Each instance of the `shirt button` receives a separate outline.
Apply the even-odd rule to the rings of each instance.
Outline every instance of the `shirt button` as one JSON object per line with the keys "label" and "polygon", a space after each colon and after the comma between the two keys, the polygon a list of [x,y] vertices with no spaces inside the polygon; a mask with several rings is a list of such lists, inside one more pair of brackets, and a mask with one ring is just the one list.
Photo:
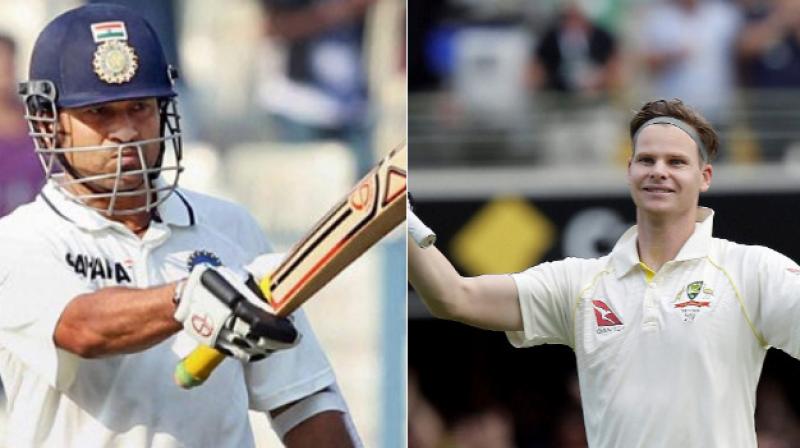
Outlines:
{"label": "shirt button", "polygon": [[649,284],[648,282],[648,288],[652,289],[655,288],[656,284],[654,282],[650,282]]}

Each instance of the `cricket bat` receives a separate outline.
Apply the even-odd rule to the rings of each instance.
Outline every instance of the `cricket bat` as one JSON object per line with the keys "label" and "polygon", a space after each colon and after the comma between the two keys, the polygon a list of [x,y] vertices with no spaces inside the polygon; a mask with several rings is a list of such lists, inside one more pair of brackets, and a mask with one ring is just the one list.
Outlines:
{"label": "cricket bat", "polygon": [[[350,264],[406,218],[407,162],[407,144],[393,150],[372,169],[361,181],[314,226],[312,230],[291,249],[278,267],[269,275],[259,280],[259,287],[278,316],[288,316]],[[201,385],[226,356],[209,346],[199,346],[176,366],[174,378],[177,384],[185,389]]]}

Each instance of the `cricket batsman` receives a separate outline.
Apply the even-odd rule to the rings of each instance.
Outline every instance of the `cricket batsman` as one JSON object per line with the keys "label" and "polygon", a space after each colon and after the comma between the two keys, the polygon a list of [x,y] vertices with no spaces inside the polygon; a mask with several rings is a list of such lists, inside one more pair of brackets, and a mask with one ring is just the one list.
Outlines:
{"label": "cricket batsman", "polygon": [[[180,124],[173,84],[178,72],[167,62],[153,28],[132,10],[116,5],[93,4],[68,11],[52,20],[40,34],[32,52],[28,81],[20,85],[30,131],[48,180],[36,199],[0,221],[0,375],[8,397],[7,447],[254,447],[247,410],[266,412],[274,430],[288,447],[333,447],[361,445],[332,371],[302,311],[289,319],[276,317],[251,285],[277,262],[254,219],[238,205],[179,188],[182,153]],[[201,342],[231,356],[202,387],[185,391],[172,383],[174,366]]]}
{"label": "cricket batsman", "polygon": [[[533,267],[519,273],[463,278],[434,246],[423,249],[412,243],[408,246],[410,282],[434,315],[486,329],[503,331],[516,348],[558,343],[569,346],[575,352],[588,444],[594,448],[628,447],[667,448],[755,448],[757,444],[754,420],[756,390],[767,349],[774,346],[798,359],[800,355],[800,268],[795,262],[768,248],[741,244],[712,237],[714,211],[698,206],[700,194],[710,189],[713,172],[712,161],[719,147],[717,134],[703,117],[678,100],[645,103],[629,123],[633,148],[627,171],[627,181],[636,210],[636,224],[621,237],[609,255],[594,259],[570,258]],[[410,226],[421,227],[421,223],[409,217]]]}

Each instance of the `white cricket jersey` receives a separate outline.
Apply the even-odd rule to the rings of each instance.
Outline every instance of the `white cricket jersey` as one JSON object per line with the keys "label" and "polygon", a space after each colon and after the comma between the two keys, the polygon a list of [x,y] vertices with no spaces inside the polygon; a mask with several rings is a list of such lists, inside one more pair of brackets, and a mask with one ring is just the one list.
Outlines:
{"label": "white cricket jersey", "polygon": [[512,276],[518,289],[525,330],[506,334],[517,348],[552,343],[568,345],[575,350],[588,442],[592,448],[612,447],[685,448],[701,447],[756,448],[754,421],[756,389],[767,349],[772,345],[800,359],[800,267],[788,258],[768,248],[743,245],[712,237],[713,211],[701,207],[695,231],[674,260],[665,263],[648,284],[639,262],[636,226],[625,233],[608,256],[597,259],[570,259],[542,264]]}
{"label": "white cricket jersey", "polygon": [[55,325],[69,301],[78,295],[111,286],[145,288],[187,277],[189,262],[215,257],[228,267],[238,268],[271,249],[256,223],[242,207],[221,200],[179,189],[158,208],[158,216],[141,239],[124,227],[72,202],[48,183],[34,203],[24,205],[0,222],[0,372],[8,400],[7,445],[11,447],[41,446],[54,447],[246,447],[254,445],[247,410],[269,411],[335,384],[335,377],[303,313],[297,311],[295,323],[303,337],[298,347],[277,353],[265,360],[247,365],[227,358],[203,386],[184,391],[173,383],[174,366],[197,345],[184,331],[142,352],[87,360],[55,347],[53,337]]}

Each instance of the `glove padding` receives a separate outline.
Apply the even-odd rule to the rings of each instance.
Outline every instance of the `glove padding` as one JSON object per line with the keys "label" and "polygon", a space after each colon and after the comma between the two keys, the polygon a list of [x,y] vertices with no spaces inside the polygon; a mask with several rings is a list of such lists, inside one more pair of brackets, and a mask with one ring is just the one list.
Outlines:
{"label": "glove padding", "polygon": [[270,254],[260,255],[255,258],[243,268],[248,272],[256,279],[262,279],[268,275],[272,274],[287,255],[284,253],[268,253]]}
{"label": "glove padding", "polygon": [[204,264],[194,268],[184,286],[174,318],[183,324],[184,329],[197,341],[243,361],[256,361],[264,358],[275,351],[294,347],[301,337],[290,320],[276,316],[270,306],[230,270],[223,267],[214,267]]}

